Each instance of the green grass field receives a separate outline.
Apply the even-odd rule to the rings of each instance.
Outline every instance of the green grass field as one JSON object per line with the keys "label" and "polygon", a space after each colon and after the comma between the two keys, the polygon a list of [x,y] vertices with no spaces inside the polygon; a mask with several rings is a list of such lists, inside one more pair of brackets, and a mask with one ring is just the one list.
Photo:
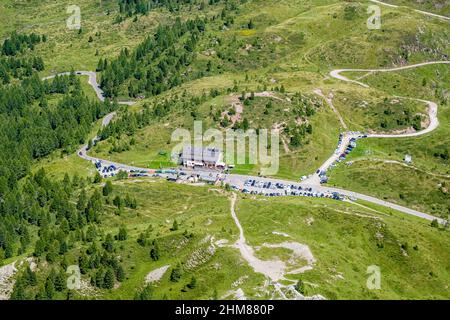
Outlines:
{"label": "green grass field", "polygon": [[[321,294],[328,299],[402,299],[445,298],[449,296],[448,249],[450,235],[448,231],[431,228],[428,222],[372,206],[359,206],[329,200],[298,198],[285,198],[269,199],[257,197],[238,196],[236,211],[249,245],[256,248],[264,243],[275,244],[285,241],[292,241],[308,245],[316,260],[313,269],[297,275],[287,275],[290,280],[302,279],[306,283],[307,295]],[[129,237],[126,241],[117,243],[116,254],[120,256],[126,272],[126,280],[117,288],[110,290],[97,290],[98,298],[133,298],[135,291],[144,286],[145,276],[153,270],[166,265],[173,267],[179,263],[183,270],[180,282],[171,282],[169,278],[171,267],[154,286],[153,299],[208,299],[226,296],[231,291],[241,288],[247,297],[256,299],[267,298],[274,289],[269,286],[264,287],[264,277],[254,272],[241,257],[237,248],[216,246],[212,255],[207,249],[214,241],[226,239],[230,244],[237,240],[238,232],[230,213],[230,201],[227,194],[213,187],[196,187],[179,185],[158,180],[139,180],[114,181],[114,192],[109,197],[130,195],[137,198],[138,208],[119,210],[111,206],[103,215],[103,234],[111,232],[115,234],[121,224],[126,223]],[[382,280],[380,290],[368,290],[366,286],[367,277],[366,268],[375,264],[381,268]],[[140,233],[146,231],[150,242],[156,238],[161,248],[161,258],[154,262],[149,255],[151,244],[142,247],[136,241]],[[290,256],[290,250],[265,248],[257,251],[258,257],[263,260],[280,259],[287,261]],[[197,280],[197,286],[193,289],[184,288],[193,275]],[[175,218],[180,225],[177,231],[170,231]],[[186,238],[183,234],[186,230],[194,236]],[[301,267],[304,263],[298,262],[292,267]],[[289,237],[278,235],[285,232]]]}
{"label": "green grass field", "polygon": [[[449,200],[450,168],[450,68],[446,65],[436,65],[390,73],[371,73],[349,72],[344,75],[368,84],[370,89],[330,78],[329,71],[340,68],[385,68],[435,60],[447,60],[450,54],[448,22],[424,16],[409,9],[382,7],[382,29],[370,30],[366,27],[368,1],[306,0],[250,0],[240,3],[231,26],[223,28],[215,20],[208,25],[196,48],[192,70],[203,70],[209,61],[213,67],[199,78],[182,84],[155,97],[145,97],[132,107],[122,107],[118,112],[118,119],[127,112],[141,112],[144,105],[178,96],[207,96],[203,102],[189,109],[175,108],[166,116],[156,119],[130,136],[112,137],[97,144],[89,153],[93,156],[136,166],[154,168],[171,167],[170,154],[176,142],[170,141],[172,132],[178,128],[193,129],[194,118],[203,121],[203,127],[224,129],[213,114],[231,110],[230,94],[270,91],[283,100],[259,96],[243,109],[242,117],[248,119],[252,128],[269,128],[281,123],[293,124],[304,121],[312,126],[312,133],[305,136],[300,146],[292,147],[286,134],[281,134],[289,150],[280,142],[280,167],[275,177],[293,180],[312,173],[334,152],[342,127],[336,114],[324,102],[308,119],[297,119],[287,98],[298,92],[321,101],[312,91],[320,89],[327,95],[333,92],[333,103],[350,130],[393,131],[406,129],[412,124],[399,121],[406,115],[427,114],[423,104],[396,96],[433,100],[439,104],[439,127],[432,133],[415,138],[363,139],[347,158],[351,165],[342,163],[329,172],[331,185],[367,194],[445,218],[450,212]],[[324,199],[284,198],[264,198],[239,195],[236,210],[248,241],[260,259],[279,259],[288,262],[290,250],[263,247],[264,243],[297,242],[308,246],[317,261],[311,270],[289,277],[293,280],[303,279],[308,297],[317,293],[328,299],[448,299],[450,295],[450,234],[448,229],[432,228],[428,222],[361,201],[353,204]],[[171,265],[153,289],[152,299],[234,299],[235,290],[241,288],[248,299],[272,299],[273,286],[264,284],[264,275],[254,272],[231,244],[238,239],[238,230],[230,214],[230,195],[219,187],[182,185],[151,179],[130,179],[121,181],[114,180],[114,193],[108,197],[98,241],[110,233],[116,234],[121,225],[125,225],[129,235],[127,240],[116,243],[115,255],[121,259],[127,279],[115,289],[75,296],[81,299],[132,299],[144,285],[146,274],[158,268]],[[175,13],[160,8],[115,24],[118,13],[117,1],[80,1],[82,32],[66,28],[67,8],[73,2],[42,0],[19,1],[5,0],[0,3],[0,40],[13,32],[46,34],[48,40],[36,47],[35,52],[43,57],[46,68],[40,75],[73,70],[95,71],[99,58],[115,58],[123,47],[131,51],[160,25],[168,23],[178,16],[183,18],[220,16],[223,2],[204,11],[194,7]],[[67,172],[70,176],[94,177],[94,165],[73,154],[63,155],[58,151],[34,163],[32,172],[43,167],[51,178],[62,179]],[[410,2],[401,0],[389,2],[448,15],[448,7],[440,8],[434,5],[443,1]],[[379,265],[382,275],[381,290],[367,290],[367,267]],[[115,196],[128,194],[137,199],[138,209],[117,209],[112,203]],[[242,164],[234,168],[234,173],[256,175],[262,170],[258,165]],[[162,251],[159,261],[153,261],[149,253],[156,238]],[[170,281],[169,274],[178,263],[183,272],[179,282]],[[87,77],[81,77],[82,87],[89,98],[96,99],[95,93],[87,82]],[[402,162],[406,153],[413,157],[412,167],[386,161]],[[148,242],[144,247],[136,242],[141,233],[146,233]],[[111,151],[114,145],[129,145],[129,150],[120,152]],[[98,120],[88,137],[93,138],[102,126]],[[192,290],[186,287],[194,275],[198,284]],[[62,97],[55,94],[49,101],[50,108]],[[120,89],[121,99],[128,91],[126,82]],[[229,244],[219,248],[214,242],[223,239]],[[222,91],[217,97],[208,96],[214,88]],[[178,230],[171,231],[175,218],[179,225]],[[266,110],[267,101],[273,101],[272,110]],[[100,186],[89,186],[89,193]],[[285,238],[273,231],[290,235]]]}

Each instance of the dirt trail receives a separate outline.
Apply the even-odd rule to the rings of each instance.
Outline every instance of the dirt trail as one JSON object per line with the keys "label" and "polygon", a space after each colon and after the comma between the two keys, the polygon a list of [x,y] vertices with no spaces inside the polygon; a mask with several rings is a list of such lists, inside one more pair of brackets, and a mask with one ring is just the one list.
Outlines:
{"label": "dirt trail", "polygon": [[[233,94],[232,93],[229,97],[229,102],[235,110],[235,114],[230,117],[230,120],[233,126],[236,122],[242,120],[242,114],[244,110],[243,100],[242,102],[240,99],[241,95]],[[258,92],[254,93],[255,98],[256,97],[266,97],[275,99],[280,101],[284,101],[283,99],[277,96],[276,96],[274,92],[266,91],[261,91],[263,92]],[[244,98],[247,98],[251,97],[251,93],[246,93]],[[227,112],[226,111],[222,113],[222,120],[226,114],[227,116]]]}
{"label": "dirt trail", "polygon": [[234,221],[236,225],[239,230],[239,239],[235,242],[234,246],[239,249],[242,256],[254,270],[255,272],[263,274],[269,278],[273,281],[277,281],[283,279],[284,273],[284,263],[281,261],[265,261],[258,259],[255,255],[254,250],[251,246],[247,245],[246,240],[243,229],[236,214],[235,207],[237,196],[234,192],[231,199],[231,214]]}
{"label": "dirt trail", "polygon": [[247,244],[243,229],[236,214],[235,208],[237,196],[234,192],[231,198],[231,214],[234,221],[239,230],[239,238],[233,246],[239,249],[242,256],[254,270],[256,272],[264,275],[279,285],[278,281],[282,280],[293,281],[285,278],[285,274],[295,274],[302,273],[313,268],[313,266],[316,261],[307,245],[301,244],[297,242],[286,242],[272,244],[266,243],[262,244],[262,247],[269,248],[283,248],[291,250],[292,253],[290,261],[299,260],[306,261],[306,265],[296,269],[288,271],[286,263],[280,260],[261,260],[255,256],[255,249]]}
{"label": "dirt trail", "polygon": [[337,109],[335,107],[332,100],[334,95],[330,94],[329,97],[326,97],[321,90],[322,89],[315,89],[313,92],[323,98],[337,116],[340,122],[342,127],[346,130],[348,130],[348,128],[341,115]]}

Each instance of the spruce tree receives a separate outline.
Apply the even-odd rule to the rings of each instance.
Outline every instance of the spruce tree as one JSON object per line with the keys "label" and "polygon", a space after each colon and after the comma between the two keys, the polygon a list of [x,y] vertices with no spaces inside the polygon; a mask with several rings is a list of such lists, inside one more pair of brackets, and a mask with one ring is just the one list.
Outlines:
{"label": "spruce tree", "polygon": [[151,299],[153,294],[153,290],[151,286],[152,285],[147,285],[139,292],[137,292],[134,299],[137,300],[149,300]]}
{"label": "spruce tree", "polygon": [[55,294],[55,289],[54,285],[53,280],[51,277],[47,277],[45,284],[45,292],[46,298],[50,300],[53,299],[53,298]]}
{"label": "spruce tree", "polygon": [[103,245],[103,246],[107,252],[111,252],[110,253],[114,251],[114,242],[113,238],[111,234],[108,234],[106,237],[105,241]]}
{"label": "spruce tree", "polygon": [[25,277],[27,285],[32,286],[36,286],[37,284],[37,279],[36,275],[31,269],[29,265],[28,265],[25,270]]}
{"label": "spruce tree", "polygon": [[194,289],[196,286],[196,280],[195,276],[192,276],[191,280],[187,285],[188,288],[190,289]]}
{"label": "spruce tree", "polygon": [[103,196],[107,196],[111,194],[113,190],[112,182],[109,179],[105,184],[102,191],[103,192]]}
{"label": "spruce tree", "polygon": [[176,267],[172,269],[170,276],[170,281],[173,282],[178,282],[180,280],[181,276],[181,267],[178,263]]}
{"label": "spruce tree", "polygon": [[110,268],[108,268],[105,274],[104,281],[103,286],[104,284],[104,288],[108,289],[112,289],[114,287],[115,279],[115,275],[112,269]]}
{"label": "spruce tree", "polygon": [[122,225],[119,229],[119,232],[117,238],[119,241],[123,241],[127,239],[127,231],[125,227],[125,226]]}
{"label": "spruce tree", "polygon": [[97,171],[94,177],[93,182],[94,183],[100,183],[102,180],[102,178],[99,172]]}

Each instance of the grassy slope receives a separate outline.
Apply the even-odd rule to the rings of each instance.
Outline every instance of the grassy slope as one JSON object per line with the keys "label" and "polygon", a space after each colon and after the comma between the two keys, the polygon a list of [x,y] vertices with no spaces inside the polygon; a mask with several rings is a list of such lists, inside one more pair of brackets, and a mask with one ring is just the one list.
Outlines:
{"label": "grassy slope", "polygon": [[[290,275],[291,280],[301,278],[307,283],[307,295],[322,294],[328,299],[433,298],[448,298],[450,294],[447,284],[450,278],[448,271],[450,233],[431,228],[427,222],[397,213],[390,213],[379,208],[372,209],[328,200],[295,198],[257,199],[239,196],[236,210],[250,245],[255,246],[265,243],[279,243],[285,241],[295,241],[308,245],[317,261],[313,270],[300,275]],[[173,266],[178,263],[185,265],[195,251],[201,252],[210,244],[201,242],[208,235],[213,235],[215,240],[224,239],[234,242],[239,235],[229,212],[230,203],[226,194],[221,194],[211,188],[178,185],[157,180],[133,180],[114,183],[114,193],[110,196],[130,194],[138,199],[138,210],[124,209],[119,216],[114,208],[107,209],[104,220],[106,232],[116,233],[120,224],[126,221],[129,237],[124,243],[119,243],[117,254],[122,257],[128,279],[117,289],[111,291],[101,290],[98,295],[105,298],[132,298],[136,289],[142,286],[146,274],[159,267],[169,264]],[[242,288],[247,297],[264,298],[258,288],[265,282],[262,276],[254,273],[242,259],[235,248],[218,248],[212,257],[206,258],[193,269],[184,271],[180,283],[169,282],[170,268],[154,290],[154,298],[184,299],[207,299],[213,297],[215,289],[218,297],[224,296],[228,290]],[[156,263],[149,258],[150,245],[141,248],[136,242],[138,234],[152,224],[149,240],[157,238],[163,250],[162,258]],[[382,288],[379,292],[366,290],[366,267],[374,264],[380,266],[382,274]],[[257,253],[263,259],[271,259],[276,255],[287,260],[286,251],[267,249]],[[196,288],[182,293],[181,288],[189,282],[194,274],[198,283]],[[194,233],[194,237],[186,241],[181,235],[184,230]],[[175,218],[181,224],[178,231],[169,231]],[[240,286],[232,286],[233,282],[248,275]],[[292,237],[286,238],[271,233],[275,231],[284,232]],[[403,255],[400,245],[408,243],[407,256]],[[383,240],[376,240],[376,233],[383,235]],[[305,222],[310,218],[315,219],[311,226]],[[376,244],[383,242],[385,248],[379,249]],[[340,273],[344,278],[340,281],[336,276]]]}
{"label": "grassy slope", "polygon": [[[266,201],[253,201],[249,199],[239,202],[238,214],[248,239],[252,245],[258,245],[264,242],[279,242],[287,239],[272,234],[272,231],[285,232],[295,241],[309,245],[318,262],[315,269],[300,276],[303,280],[319,286],[307,285],[307,294],[320,293],[329,298],[391,299],[410,298],[444,298],[449,296],[448,286],[449,276],[446,263],[440,266],[431,262],[438,257],[443,262],[447,253],[445,242],[449,240],[449,235],[433,229],[422,221],[399,216],[386,216],[361,208],[344,204],[337,204],[328,200],[291,199],[285,198]],[[369,291],[365,286],[367,277],[366,272],[367,266],[377,264],[382,271],[382,289],[378,291]],[[401,253],[400,244],[408,243],[407,257]],[[377,234],[382,235],[384,248],[377,247]],[[359,214],[379,217],[381,220],[354,215]],[[334,277],[340,272],[344,279],[340,280]],[[314,219],[313,225],[308,225],[307,219]],[[418,251],[412,248],[417,245]]]}
{"label": "grassy slope", "polygon": [[411,208],[441,216],[446,217],[450,211],[449,202],[450,198],[448,193],[441,188],[442,185],[449,185],[450,181],[449,177],[434,176],[428,173],[405,167],[399,164],[385,163],[373,160],[363,160],[355,162],[349,167],[343,163],[336,170],[329,182],[330,185],[343,187],[350,190],[355,190],[407,206]]}
{"label": "grassy slope", "polygon": [[[448,80],[450,69],[446,66],[428,66],[413,70],[403,71],[387,74],[375,74],[367,76],[364,81],[374,87],[389,93],[407,97],[416,97],[436,101],[439,105],[439,116],[440,126],[430,134],[414,138],[376,139],[366,139],[359,142],[357,147],[346,160],[351,161],[360,160],[351,167],[344,165],[339,166],[331,172],[330,184],[339,186],[389,199],[402,204],[412,206],[433,213],[444,216],[449,215],[448,207],[449,199],[448,194],[442,192],[440,187],[443,182],[448,185],[449,161],[434,155],[449,150],[450,142],[450,110],[447,100],[442,99],[442,94],[436,94],[436,91],[445,92],[449,89]],[[380,160],[393,160],[401,162],[406,154],[412,155],[414,167],[421,171],[418,171],[393,164],[378,163],[374,167],[374,161]],[[426,85],[422,85],[422,79],[428,79]],[[342,113],[343,105],[337,104]],[[433,174],[441,175],[436,178]]]}
{"label": "grassy slope", "polygon": [[[345,214],[335,210],[372,214],[372,211],[328,201],[286,198],[256,201],[248,199],[238,202],[238,213],[251,244],[282,240],[271,234],[274,224],[279,232],[287,232],[298,241],[309,245],[318,262],[314,270],[305,274],[304,279],[319,286],[307,285],[308,294],[319,293],[329,298],[449,298],[448,233],[429,228],[424,222],[402,216],[382,217],[388,226],[382,228],[386,241],[384,249],[377,249],[374,235],[380,228],[377,221]],[[274,36],[283,39],[275,44],[276,58],[247,69],[251,81],[245,84],[243,72],[231,66],[222,74],[196,80],[172,91],[176,92],[186,88],[191,92],[199,93],[214,87],[231,87],[234,79],[240,81],[240,86],[255,90],[258,85],[272,86],[270,80],[275,79],[289,91],[311,91],[316,88],[359,92],[352,86],[325,77],[332,68],[389,66],[403,37],[422,26],[439,31],[448,26],[440,21],[423,19],[404,10],[383,9],[383,32],[370,32],[365,28],[365,7],[360,8],[361,15],[353,22],[342,20],[344,3],[340,1],[252,1],[245,5],[235,23],[236,27],[223,35],[230,38],[235,35],[245,43],[262,36],[267,46],[275,42]],[[126,223],[132,237],[118,250],[124,261],[129,279],[117,290],[101,293],[108,298],[132,298],[147,272],[163,265],[185,261],[206,234],[214,234],[217,238],[236,239],[237,230],[229,216],[228,199],[204,188],[167,184],[161,181],[136,183],[130,182],[116,182],[116,193],[128,192],[138,198],[138,212],[126,211],[119,216],[112,207],[108,210],[107,229],[115,232],[121,222]],[[83,34],[65,29],[67,1],[36,1],[16,3],[8,0],[1,3],[0,37],[13,30],[30,31],[48,34],[49,41],[39,49],[47,66],[46,74],[53,70],[65,71],[71,68],[93,70],[97,66],[96,48],[103,57],[115,56],[123,46],[134,47],[159,22],[164,20],[163,14],[155,13],[140,18],[138,23],[132,23],[130,18],[125,24],[112,26],[116,2],[100,7],[96,1],[78,1],[82,11]],[[251,290],[262,283],[262,277],[252,273],[233,248],[220,249],[213,258],[182,278],[182,283],[172,284],[165,275],[154,298],[211,298],[215,286],[220,296],[231,289],[231,283],[246,274],[252,275],[242,286],[247,295],[254,297]],[[365,150],[373,150],[373,157],[401,159],[405,153],[412,153],[416,165],[435,172],[448,173],[448,165],[431,158],[432,147],[438,144],[448,145],[450,112],[443,106],[440,116],[442,126],[433,134],[415,139],[366,140],[359,143],[353,156],[366,155]],[[325,110],[315,116],[312,142],[299,152],[282,156],[279,177],[292,178],[312,172],[335,148],[339,124],[333,113]],[[154,155],[162,148],[167,149],[166,142],[171,130],[161,131],[164,123],[138,133],[145,142],[129,152],[120,155],[122,162],[144,165],[151,161],[160,162]],[[137,234],[151,224],[156,228],[151,237],[167,237],[167,243],[180,241],[180,234],[186,227],[196,236],[182,248],[166,246],[172,253],[155,263],[148,257],[149,247],[141,248],[135,242]],[[386,83],[376,87],[381,93],[415,96],[421,90],[410,84],[418,74],[412,73],[405,77],[398,75],[375,75],[364,79],[371,85]],[[61,159],[57,155],[39,163],[57,177],[65,173],[92,174],[94,168],[74,155]],[[397,201],[395,187],[399,180],[385,181],[386,166],[381,166],[372,176],[370,188],[363,181],[356,181],[361,174],[351,174],[354,181],[349,187],[362,190],[387,190],[392,200]],[[367,265],[380,264],[383,274],[382,291],[368,293],[365,287]],[[428,199],[417,197],[420,188],[406,189],[408,206],[415,199],[419,208],[429,209],[432,205]],[[420,76],[433,80],[435,70],[439,69],[444,80],[449,78],[442,67],[423,68]],[[180,293],[181,287],[190,280],[192,274],[196,275],[199,284],[196,290]],[[237,27],[252,18],[257,28],[251,33],[245,33]],[[407,172],[412,185],[418,186],[425,176]],[[174,217],[181,221],[180,231],[173,234],[168,230]],[[398,242],[409,244],[408,257],[402,256]],[[420,62],[428,58],[419,54],[411,56],[411,62]],[[396,76],[403,88],[388,88]],[[330,180],[348,182],[347,172]],[[342,271],[345,280],[336,280],[330,275]],[[304,219],[312,215],[315,221],[312,226],[306,226]],[[388,168],[403,176],[407,169]],[[341,108],[342,113],[350,120],[349,111]],[[435,192],[431,182],[423,186]],[[238,49],[239,59],[248,54]],[[204,225],[209,217],[214,221],[211,225]],[[105,15],[107,7],[111,9],[111,16]],[[220,263],[220,269],[216,271],[214,263]],[[430,97],[428,88],[422,96]],[[88,44],[89,34],[95,39]],[[301,31],[307,35],[301,41]],[[411,248],[418,244],[418,252]]]}
{"label": "grassy slope", "polygon": [[[278,53],[277,64],[270,63],[256,69],[249,69],[250,81],[242,81],[242,75],[233,72],[198,80],[182,86],[192,92],[198,92],[216,86],[231,86],[233,80],[238,80],[239,85],[250,89],[258,84],[270,84],[269,80],[274,78],[291,90],[310,91],[317,87],[344,87],[344,85],[327,80],[323,81],[320,75],[332,65],[344,66],[351,59],[351,65],[366,66],[386,64],[385,54],[380,54],[378,43],[393,50],[404,34],[405,23],[409,25],[407,29],[415,30],[420,22],[413,19],[408,19],[406,14],[398,10],[386,11],[384,20],[388,35],[370,32],[365,28],[365,15],[364,8],[360,6],[358,16],[355,21],[347,21],[342,17],[345,4],[334,1],[271,1],[267,2],[253,1],[245,4],[235,22],[235,27],[224,33],[211,30],[209,38],[220,35],[226,39],[236,35],[242,43],[251,43],[252,39],[260,36],[265,44],[273,47],[274,37],[282,37],[275,47]],[[132,23],[130,19],[122,25],[114,25],[111,29],[111,21],[115,15],[115,7],[110,5],[101,7],[97,4],[80,3],[86,27],[95,24],[95,28],[87,27],[82,35],[60,28],[59,23],[44,20],[38,15],[34,15],[34,30],[58,30],[50,34],[50,41],[40,50],[50,68],[61,70],[69,68],[69,61],[76,68],[92,69],[96,66],[95,48],[100,48],[101,56],[117,55],[116,44],[134,46],[146,34],[138,31],[149,30],[157,12],[147,17],[141,17],[138,23]],[[310,173],[321,163],[334,148],[338,122],[332,119],[333,115],[321,115],[315,122],[315,136],[307,147],[291,155],[282,155],[280,176],[287,178],[296,178],[300,175]],[[118,156],[117,160],[146,166],[150,162],[157,165],[163,160],[156,153],[162,148],[167,148],[164,144],[169,132],[161,139],[149,139],[148,134],[143,134],[146,148],[130,151],[128,155]],[[250,18],[254,22],[257,28],[248,35],[238,28]],[[65,2],[52,10],[55,21],[64,17]],[[54,45],[62,45],[61,50],[64,54],[64,60],[55,59]],[[21,6],[21,10],[30,12],[28,18],[37,7]],[[87,43],[88,31],[95,36],[92,44]],[[71,32],[71,39],[62,41],[58,38]],[[344,46],[353,52],[336,50],[336,46]],[[244,172],[258,172],[253,168],[243,168]],[[20,17],[21,25],[30,22],[24,17]],[[39,3],[41,11],[49,3]],[[96,38],[94,30],[101,33],[100,39]],[[208,49],[208,43],[202,43],[202,49]],[[111,10],[110,16],[104,15],[107,9]],[[305,34],[305,40],[300,39],[301,32]],[[149,132],[156,132],[157,128],[149,128]],[[430,27],[440,22],[431,21]],[[237,52],[243,59],[242,50]],[[69,58],[76,53],[77,59]],[[41,26],[40,22],[48,23]]]}
{"label": "grassy slope", "polygon": [[421,10],[446,16],[450,16],[450,8],[448,4],[445,0],[438,0],[420,1],[398,0],[387,0],[382,2],[384,2],[396,5],[405,6],[409,7],[414,9]]}

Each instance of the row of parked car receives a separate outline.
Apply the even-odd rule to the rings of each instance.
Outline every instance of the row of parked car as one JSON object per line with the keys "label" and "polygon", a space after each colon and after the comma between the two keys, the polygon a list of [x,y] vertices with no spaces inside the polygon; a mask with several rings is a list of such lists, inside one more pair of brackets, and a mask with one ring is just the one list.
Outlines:
{"label": "row of parked car", "polygon": [[104,178],[111,176],[111,177],[116,175],[118,168],[114,165],[109,165],[103,166],[102,162],[100,161],[96,161],[95,163],[95,167]]}
{"label": "row of parked car", "polygon": [[302,190],[302,186],[297,186],[293,184],[285,184],[278,182],[262,181],[258,181],[253,179],[249,179],[244,182],[244,186],[249,187],[261,188],[266,189],[287,189]]}
{"label": "row of parked car", "polygon": [[[271,197],[282,196],[302,196],[311,197],[330,198],[338,200],[343,200],[343,197],[338,193],[328,193],[318,192],[314,191],[311,187],[303,187],[298,185],[292,184],[286,184],[278,182],[262,181],[258,181],[253,179],[249,179],[244,182],[244,187],[242,190],[243,193],[256,195],[257,194]],[[236,186],[234,189],[238,189]],[[257,190],[253,189],[257,187]]]}

